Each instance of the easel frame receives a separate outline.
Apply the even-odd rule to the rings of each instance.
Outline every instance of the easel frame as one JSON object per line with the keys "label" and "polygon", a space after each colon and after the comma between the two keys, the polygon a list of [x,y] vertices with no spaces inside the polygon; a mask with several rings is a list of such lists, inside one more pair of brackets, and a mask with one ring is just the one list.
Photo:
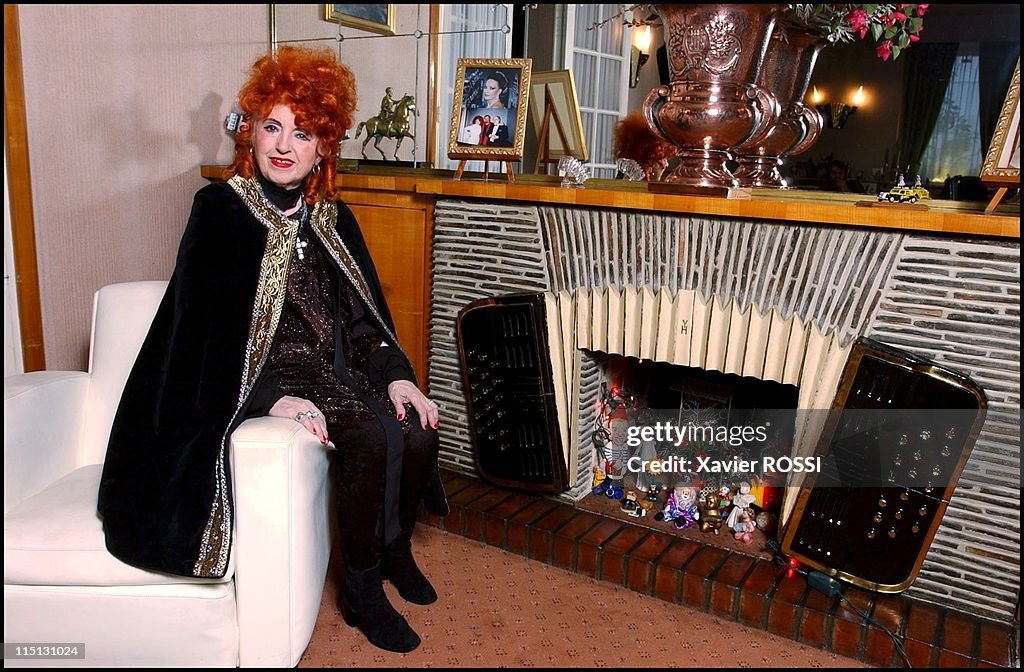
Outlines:
{"label": "easel frame", "polygon": [[1018,59],[996,127],[991,144],[986,154],[980,174],[983,183],[996,185],[998,187],[994,196],[986,207],[985,214],[992,214],[1011,188],[1020,184],[1020,113],[1019,109],[1020,87],[1020,63]]}
{"label": "easel frame", "polygon": [[[542,164],[547,174],[547,166],[566,156],[571,156],[585,162],[588,156],[581,115],[572,70],[554,70],[534,72],[532,79],[533,94],[531,105],[531,122],[534,126],[538,139],[537,155],[534,162],[533,172],[538,173]],[[550,128],[553,120],[555,128]]]}

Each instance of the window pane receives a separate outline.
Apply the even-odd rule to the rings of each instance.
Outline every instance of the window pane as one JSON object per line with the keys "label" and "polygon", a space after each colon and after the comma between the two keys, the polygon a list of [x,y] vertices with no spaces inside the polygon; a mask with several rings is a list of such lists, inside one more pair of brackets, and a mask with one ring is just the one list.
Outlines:
{"label": "window pane", "polygon": [[598,43],[597,41],[599,29],[595,29],[589,30],[598,19],[599,6],[590,4],[577,4],[576,9],[575,38],[574,41],[576,47],[596,51]]}
{"label": "window pane", "polygon": [[598,105],[602,110],[613,110],[617,111],[620,103],[620,80],[622,72],[622,60],[607,58],[601,58],[601,84]]}
{"label": "window pane", "polygon": [[[960,56],[954,66],[934,131],[922,158],[920,173],[922,180],[940,184],[948,177],[959,175],[978,175],[982,161],[979,124],[977,111],[979,107],[978,56]],[[910,181],[915,176],[906,176]]]}
{"label": "window pane", "polygon": [[[599,29],[595,29],[595,32],[601,32],[601,51],[604,53],[617,55],[621,54],[621,45],[623,37],[624,28],[622,16],[611,19]],[[602,6],[605,18],[609,17],[619,12],[619,5],[606,4]]]}
{"label": "window pane", "polygon": [[574,78],[579,89],[580,103],[581,107],[595,107],[597,89],[602,88],[597,81],[597,57],[592,55],[577,52],[574,57]]}

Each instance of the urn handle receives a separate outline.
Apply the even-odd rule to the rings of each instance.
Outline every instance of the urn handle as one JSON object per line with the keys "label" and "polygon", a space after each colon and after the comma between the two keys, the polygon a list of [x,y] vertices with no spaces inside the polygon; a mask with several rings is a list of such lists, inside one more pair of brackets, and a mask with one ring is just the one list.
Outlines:
{"label": "urn handle", "polygon": [[736,145],[756,146],[765,140],[771,133],[777,120],[779,119],[781,110],[778,100],[772,92],[760,86],[749,84],[745,90],[746,97],[752,100],[752,106],[754,110],[754,125],[750,133],[742,142]]}
{"label": "urn handle", "polygon": [[787,117],[799,123],[803,136],[789,149],[782,154],[786,156],[793,156],[803,153],[816,143],[823,128],[823,120],[821,114],[814,108],[799,102],[791,103],[787,111]]}
{"label": "urn handle", "polygon": [[651,90],[645,100],[642,107],[644,116],[650,129],[660,138],[668,143],[675,144],[661,129],[657,119],[657,113],[663,103],[670,93],[670,89],[663,85]]}

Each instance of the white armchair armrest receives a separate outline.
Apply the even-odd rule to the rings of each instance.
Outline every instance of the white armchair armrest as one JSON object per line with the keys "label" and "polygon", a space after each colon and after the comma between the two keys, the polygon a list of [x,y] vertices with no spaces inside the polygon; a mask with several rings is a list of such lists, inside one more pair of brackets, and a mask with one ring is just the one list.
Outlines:
{"label": "white armchair armrest", "polygon": [[89,374],[77,371],[44,371],[4,377],[4,513],[18,502],[34,494],[79,466],[76,462],[83,431],[84,406],[89,383]]}
{"label": "white armchair armrest", "polygon": [[291,419],[263,417],[246,420],[233,434],[230,441],[236,518],[233,548],[239,633],[239,664],[243,667],[295,666],[308,643],[319,611],[331,548],[329,460],[330,446],[325,446],[312,434]]}

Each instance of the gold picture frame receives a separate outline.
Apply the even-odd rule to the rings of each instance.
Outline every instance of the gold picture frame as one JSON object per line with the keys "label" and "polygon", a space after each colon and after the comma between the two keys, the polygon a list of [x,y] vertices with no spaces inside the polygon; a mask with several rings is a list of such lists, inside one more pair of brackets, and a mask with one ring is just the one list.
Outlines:
{"label": "gold picture frame", "polygon": [[[458,60],[447,156],[451,159],[474,159],[504,161],[517,161],[522,159],[531,83],[532,60],[528,58],[516,59],[474,59],[462,58]],[[484,116],[492,118],[498,116],[500,124],[483,121]]]}
{"label": "gold picture frame", "polygon": [[395,4],[373,4],[343,5],[325,4],[324,9],[324,20],[359,29],[384,35],[395,35]]}
{"label": "gold picture frame", "polygon": [[992,141],[981,168],[981,177],[984,182],[1001,185],[1014,185],[1020,183],[1020,112],[1019,108],[1020,90],[1020,63],[1018,59],[996,126]]}
{"label": "gold picture frame", "polygon": [[[538,159],[544,157],[546,148],[546,160],[553,161],[565,156],[572,156],[584,162],[588,161],[588,152],[577,94],[572,70],[537,71],[532,74],[531,84],[530,115],[531,123],[538,138],[547,147],[538,147]],[[562,133],[566,135],[563,142]]]}

